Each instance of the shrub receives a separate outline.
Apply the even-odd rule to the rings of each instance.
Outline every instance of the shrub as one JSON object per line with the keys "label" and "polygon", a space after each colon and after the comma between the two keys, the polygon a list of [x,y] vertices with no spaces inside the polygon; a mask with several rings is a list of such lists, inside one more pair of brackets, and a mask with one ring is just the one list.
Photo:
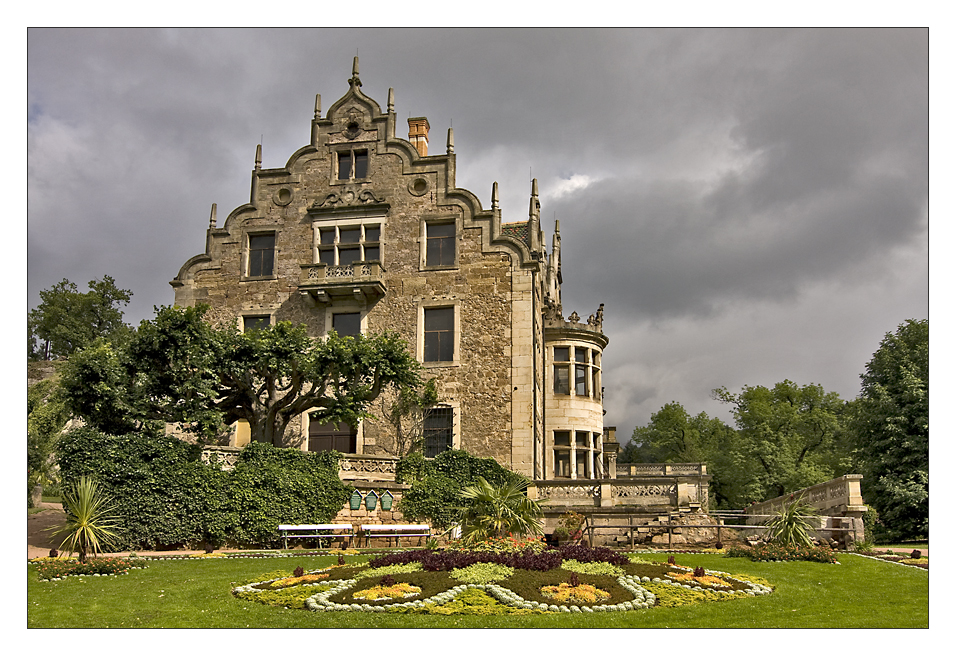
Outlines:
{"label": "shrub", "polygon": [[67,482],[87,473],[99,480],[105,492],[112,497],[122,529],[117,546],[124,549],[151,548],[230,542],[247,546],[279,546],[278,524],[326,523],[342,508],[351,491],[338,478],[339,453],[310,453],[292,449],[278,449],[262,443],[251,443],[240,452],[233,471],[225,471],[201,461],[201,447],[170,437],[135,434],[113,437],[84,426],[60,437],[56,450],[63,480]]}
{"label": "shrub", "polygon": [[819,520],[819,513],[810,505],[804,503],[800,497],[787,503],[770,518],[765,523],[768,529],[767,534],[769,542],[789,546],[811,546],[813,542],[812,534],[814,520]]}
{"label": "shrub", "polygon": [[411,485],[397,506],[406,520],[423,521],[430,520],[433,527],[442,529],[451,527],[458,522],[458,512],[465,502],[461,495],[462,486],[474,484],[480,476],[493,485],[504,484],[509,477],[516,474],[503,467],[491,458],[484,459],[476,457],[463,450],[448,450],[429,461],[417,453],[411,454],[401,459],[396,466],[396,474],[398,479]]}

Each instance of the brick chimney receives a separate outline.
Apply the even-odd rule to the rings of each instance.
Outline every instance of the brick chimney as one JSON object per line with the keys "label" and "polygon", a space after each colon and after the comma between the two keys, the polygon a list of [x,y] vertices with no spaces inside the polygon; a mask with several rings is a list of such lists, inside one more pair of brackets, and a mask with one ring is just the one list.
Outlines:
{"label": "brick chimney", "polygon": [[408,118],[409,132],[409,140],[416,148],[420,155],[424,157],[428,155],[428,134],[430,126],[427,118],[423,117]]}

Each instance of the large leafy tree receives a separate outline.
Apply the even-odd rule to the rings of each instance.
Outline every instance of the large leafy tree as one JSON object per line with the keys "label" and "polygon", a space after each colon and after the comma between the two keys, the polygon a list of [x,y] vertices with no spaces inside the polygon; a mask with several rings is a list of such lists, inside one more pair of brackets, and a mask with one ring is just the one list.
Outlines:
{"label": "large leafy tree", "polygon": [[836,392],[827,392],[818,384],[800,386],[785,379],[771,388],[760,386],[744,386],[739,394],[730,393],[725,387],[714,390],[714,398],[732,406],[738,434],[736,441],[728,453],[741,482],[737,484],[738,496],[746,494],[757,500],[769,499],[836,477],[844,465],[839,458],[838,445],[841,435],[845,405]]}
{"label": "large leafy tree", "polygon": [[[670,402],[652,415],[649,424],[636,428],[619,458],[619,462],[658,463],[704,463],[712,477],[709,488],[711,499],[720,506],[730,506],[734,498],[733,491],[738,475],[730,461],[738,440],[735,430],[717,418],[712,418],[703,412],[691,417],[680,403]],[[751,501],[743,498],[743,503]]]}
{"label": "large leafy tree", "polygon": [[306,411],[318,410],[320,420],[356,422],[367,415],[368,406],[387,387],[416,387],[420,384],[419,365],[409,354],[403,341],[395,333],[343,338],[332,332],[325,340],[309,337],[304,327],[281,322],[264,329],[243,333],[235,327],[215,328],[204,319],[205,305],[194,308],[160,307],[154,320],[143,321],[129,341],[119,348],[101,342],[71,358],[63,375],[66,399],[74,412],[101,430],[115,434],[143,429],[154,423],[174,423],[209,439],[225,424],[245,419],[250,425],[252,440],[282,446],[288,425]]}
{"label": "large leafy tree", "polygon": [[877,509],[882,526],[890,540],[927,538],[929,530],[929,379],[929,321],[910,319],[901,324],[895,333],[887,333],[861,376],[861,394],[853,408],[851,427],[857,447],[857,455],[864,477],[862,485],[865,501]]}
{"label": "large leafy tree", "polygon": [[711,461],[726,442],[726,436],[733,433],[732,429],[718,419],[709,417],[704,411],[692,417],[679,402],[670,402],[653,414],[648,425],[636,428],[619,462],[671,463],[690,463]]}
{"label": "large leafy tree", "polygon": [[122,306],[128,304],[132,295],[131,291],[118,288],[113,278],[107,275],[100,280],[91,280],[88,284],[88,291],[81,294],[75,284],[65,279],[50,288],[40,292],[41,304],[28,313],[28,358],[48,360],[57,357],[65,357],[92,344],[100,337],[115,338],[128,332],[129,328],[123,322]]}

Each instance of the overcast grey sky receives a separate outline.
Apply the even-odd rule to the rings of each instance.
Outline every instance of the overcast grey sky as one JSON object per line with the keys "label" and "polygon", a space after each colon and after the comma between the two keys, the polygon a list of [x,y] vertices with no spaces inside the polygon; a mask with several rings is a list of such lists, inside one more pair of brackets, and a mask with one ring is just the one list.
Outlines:
{"label": "overcast grey sky", "polygon": [[28,33],[28,307],[39,304],[38,292],[66,277],[81,286],[108,273],[134,294],[125,317],[134,324],[174,298],[169,282],[188,258],[203,251],[210,206],[217,202],[220,220],[248,198],[256,144],[263,143],[263,167],[282,167],[294,150],[308,143],[315,93],[321,93],[323,110],[347,92],[353,56],[359,54],[364,92],[385,106],[388,88],[394,87],[398,117],[428,116],[433,152],[443,149],[447,127],[454,125],[459,187],[469,189],[489,208],[492,182],[498,181],[505,222],[526,219],[531,175],[539,180],[542,219],[550,235],[555,217],[561,221],[564,311],[585,317],[605,302],[606,425],[616,425],[621,441],[670,400],[730,421],[729,410],[709,397],[713,388],[814,382],[849,399],[859,394],[859,375],[884,335],[906,319],[928,317],[928,31],[921,29],[616,29],[106,30],[34,29]]}

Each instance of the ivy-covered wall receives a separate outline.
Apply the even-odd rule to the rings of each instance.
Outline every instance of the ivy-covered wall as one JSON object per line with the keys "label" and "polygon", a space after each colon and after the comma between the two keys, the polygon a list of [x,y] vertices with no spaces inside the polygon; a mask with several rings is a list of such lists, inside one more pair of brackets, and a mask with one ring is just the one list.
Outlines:
{"label": "ivy-covered wall", "polygon": [[153,437],[141,435],[110,436],[85,427],[61,436],[56,450],[63,483],[70,483],[82,475],[94,476],[113,500],[121,525],[122,550],[149,549],[183,545],[197,546],[205,542],[243,546],[280,546],[278,524],[328,523],[348,499],[351,489],[338,480],[338,454],[332,452],[317,454],[253,443],[243,449],[233,470],[225,471],[200,461],[201,448],[172,437]]}

